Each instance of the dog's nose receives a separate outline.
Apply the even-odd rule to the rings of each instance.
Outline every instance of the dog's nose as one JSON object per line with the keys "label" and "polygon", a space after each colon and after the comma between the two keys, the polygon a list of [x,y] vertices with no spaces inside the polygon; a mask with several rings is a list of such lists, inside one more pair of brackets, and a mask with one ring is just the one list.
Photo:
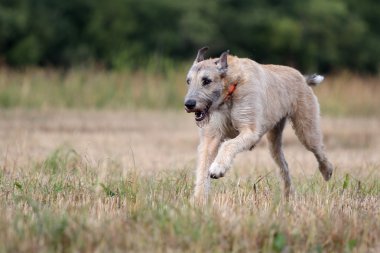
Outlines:
{"label": "dog's nose", "polygon": [[195,108],[196,104],[196,101],[192,99],[188,99],[190,100],[185,101],[185,106],[187,109],[191,109]]}

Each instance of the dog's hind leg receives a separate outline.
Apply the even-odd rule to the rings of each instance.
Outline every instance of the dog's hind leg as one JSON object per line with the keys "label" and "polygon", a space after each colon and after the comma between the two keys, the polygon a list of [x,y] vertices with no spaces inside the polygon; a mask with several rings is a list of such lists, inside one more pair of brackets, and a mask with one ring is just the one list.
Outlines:
{"label": "dog's hind leg", "polygon": [[319,115],[319,105],[317,100],[315,96],[312,93],[303,95],[307,96],[303,99],[301,99],[297,105],[297,110],[291,117],[293,125],[295,132],[299,139],[302,143],[309,151],[313,152],[319,164],[319,169],[325,180],[327,181],[331,178],[333,169],[333,165],[329,162],[324,150],[322,133],[320,128]]}
{"label": "dog's hind leg", "polygon": [[268,138],[270,152],[273,159],[280,169],[280,173],[284,183],[284,194],[286,198],[289,198],[289,196],[291,189],[291,181],[289,173],[288,166],[287,162],[286,162],[282,147],[282,135],[286,122],[286,118],[284,118],[278,122],[273,129],[270,130],[267,134],[267,140]]}

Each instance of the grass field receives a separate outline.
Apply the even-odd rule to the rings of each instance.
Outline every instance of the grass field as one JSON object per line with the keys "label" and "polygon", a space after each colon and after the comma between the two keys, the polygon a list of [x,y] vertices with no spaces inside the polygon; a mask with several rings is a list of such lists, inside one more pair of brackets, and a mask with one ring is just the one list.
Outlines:
{"label": "grass field", "polygon": [[[44,109],[59,108],[104,109],[135,109],[139,108],[152,109],[182,109],[183,98],[187,88],[185,78],[188,65],[169,66],[149,66],[143,71],[107,71],[100,69],[76,69],[64,71],[49,69],[28,69],[21,71],[0,68],[0,108],[25,108]],[[380,116],[380,77],[362,77],[355,75],[344,73],[333,76],[327,76],[323,84],[315,90],[320,99],[323,112],[334,116],[368,116],[373,115]]]}
{"label": "grass field", "polygon": [[286,130],[284,142],[296,193],[293,199],[288,203],[281,202],[281,190],[276,168],[270,158],[264,141],[252,152],[245,153],[239,156],[232,171],[223,179],[213,182],[210,203],[204,207],[193,207],[189,201],[192,192],[197,134],[192,116],[179,112],[125,111],[49,111],[45,112],[17,110],[10,110],[1,112],[0,133],[1,137],[0,214],[0,252],[122,252],[126,250],[142,252],[230,252],[243,252],[249,250],[261,250],[265,252],[373,252],[379,251],[380,219],[379,207],[380,195],[379,118],[324,118],[323,125],[328,152],[337,169],[330,183],[325,183],[317,170],[317,165],[312,155],[299,144],[289,126]]}
{"label": "grass field", "polygon": [[233,168],[225,178],[213,181],[210,202],[205,206],[193,206],[190,201],[193,186],[198,134],[192,115],[179,111],[185,87],[181,71],[170,71],[163,75],[154,75],[78,70],[64,74],[56,71],[33,70],[24,72],[2,70],[0,76],[0,159],[0,252],[261,252],[380,252],[380,92],[379,79],[344,75],[328,78],[326,83],[315,90],[320,99],[323,117],[322,124],[327,152],[336,169],[330,182],[324,182],[317,169],[317,164],[312,154],[306,151],[296,138],[289,126],[285,130],[284,144],[293,182],[295,193],[288,203],[283,201],[277,168],[270,158],[265,139],[254,150],[238,156]]}

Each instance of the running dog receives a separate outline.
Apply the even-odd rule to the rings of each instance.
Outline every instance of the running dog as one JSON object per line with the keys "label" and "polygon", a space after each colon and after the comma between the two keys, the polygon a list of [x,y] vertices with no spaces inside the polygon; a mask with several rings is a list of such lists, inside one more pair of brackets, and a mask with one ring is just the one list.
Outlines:
{"label": "running dog", "polygon": [[287,120],[290,120],[297,136],[304,146],[314,154],[319,164],[319,170],[326,181],[330,179],[332,175],[333,167],[325,154],[319,120],[319,103],[310,86],[317,85],[323,81],[323,76],[314,74],[308,77],[303,76],[299,71],[290,67],[277,65],[262,65],[250,59],[231,56],[227,50],[218,58],[205,59],[204,55],[208,48],[204,47],[199,50],[195,60],[187,75],[188,90],[184,103],[187,113],[195,113],[195,120],[200,130],[200,143],[198,149],[198,156],[194,196],[195,200],[203,200],[207,199],[210,178],[217,179],[224,176],[231,167],[235,156],[240,152],[253,149],[263,135],[267,134],[271,156],[280,169],[280,173],[284,184],[284,193],[287,199],[291,190],[291,181],[288,167],[282,148],[282,133]]}

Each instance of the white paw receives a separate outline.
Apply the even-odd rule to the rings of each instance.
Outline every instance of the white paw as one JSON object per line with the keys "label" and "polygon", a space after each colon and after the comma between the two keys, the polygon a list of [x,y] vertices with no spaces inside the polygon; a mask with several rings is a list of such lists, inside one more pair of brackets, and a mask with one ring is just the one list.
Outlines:
{"label": "white paw", "polygon": [[227,170],[227,167],[221,165],[215,162],[213,162],[210,167],[209,172],[210,177],[214,179],[217,179],[224,176]]}

